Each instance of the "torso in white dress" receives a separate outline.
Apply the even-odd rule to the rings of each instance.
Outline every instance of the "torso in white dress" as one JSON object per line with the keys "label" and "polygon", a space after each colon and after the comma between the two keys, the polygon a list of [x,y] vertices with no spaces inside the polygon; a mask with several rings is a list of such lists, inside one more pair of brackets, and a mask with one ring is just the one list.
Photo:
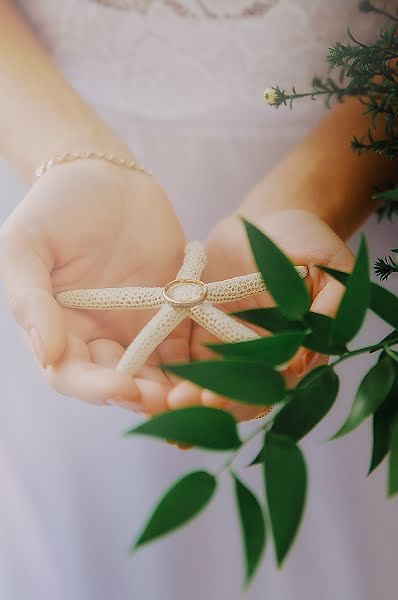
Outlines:
{"label": "torso in white dress", "polygon": [[[326,73],[325,57],[329,44],[346,36],[347,23],[361,39],[371,39],[378,22],[370,15],[358,15],[356,0],[70,0],[19,0],[18,4],[68,80],[127,141],[138,158],[153,171],[169,193],[189,238],[203,238],[211,226],[236,207],[250,187],[324,114],[322,103],[305,103],[293,109],[267,110],[262,101],[263,88],[276,84],[307,89],[314,73]],[[186,453],[146,439],[122,440],[120,434],[135,418],[114,408],[98,410],[50,391],[40,377],[3,303],[0,312],[2,339],[2,364],[0,422],[0,598],[6,600],[139,600],[235,600],[240,598],[241,565],[238,528],[228,480],[224,481],[214,504],[189,528],[142,551],[132,559],[127,556],[128,544],[161,492],[175,477],[194,466],[212,466],[222,459],[194,451]],[[303,528],[282,574],[275,570],[270,546],[264,566],[246,597],[279,600],[389,600],[395,597],[398,580],[394,557],[398,537],[396,508],[385,502],[382,471],[366,482],[365,477],[370,442],[367,428],[343,441],[321,444],[340,422],[360,374],[351,368],[340,405],[324,425],[304,445],[310,465],[311,489]],[[10,211],[25,189],[4,165],[0,182],[3,192],[2,217]],[[375,237],[374,254],[383,253],[393,239],[392,229],[384,225],[384,236]],[[364,337],[383,333],[383,326],[372,321]],[[246,477],[261,492],[260,474],[252,470]]]}

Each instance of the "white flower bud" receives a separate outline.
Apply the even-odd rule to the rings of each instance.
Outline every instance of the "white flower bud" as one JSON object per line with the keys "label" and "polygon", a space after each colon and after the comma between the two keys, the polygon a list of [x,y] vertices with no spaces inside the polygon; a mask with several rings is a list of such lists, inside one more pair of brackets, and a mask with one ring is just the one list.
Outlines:
{"label": "white flower bud", "polygon": [[271,106],[275,106],[277,103],[277,98],[278,98],[276,90],[272,88],[267,88],[264,92],[264,100],[267,105]]}

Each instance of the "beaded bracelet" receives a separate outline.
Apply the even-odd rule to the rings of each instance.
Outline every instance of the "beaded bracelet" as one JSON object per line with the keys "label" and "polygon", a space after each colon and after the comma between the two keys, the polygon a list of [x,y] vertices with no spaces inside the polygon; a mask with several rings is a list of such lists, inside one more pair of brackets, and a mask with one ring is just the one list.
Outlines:
{"label": "beaded bracelet", "polygon": [[137,170],[151,176],[151,173],[133,159],[126,159],[112,154],[108,154],[100,152],[76,152],[74,153],[66,153],[54,156],[40,165],[34,172],[36,179],[40,178],[45,173],[53,166],[82,159],[88,159],[101,160],[112,163],[114,165],[127,168],[131,170]]}

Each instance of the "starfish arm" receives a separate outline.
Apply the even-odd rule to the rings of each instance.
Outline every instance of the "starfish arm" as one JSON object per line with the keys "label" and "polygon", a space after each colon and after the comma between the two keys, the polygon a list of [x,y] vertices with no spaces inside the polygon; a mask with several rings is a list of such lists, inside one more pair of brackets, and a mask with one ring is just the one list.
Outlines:
{"label": "starfish arm", "polygon": [[[209,283],[207,284],[208,292],[208,301],[216,303],[223,303],[241,299],[257,293],[266,291],[266,287],[263,281],[261,274],[258,272],[252,274],[234,277],[226,280]],[[308,268],[305,266],[297,266],[296,269],[301,278],[305,278],[308,273]]]}
{"label": "starfish arm", "polygon": [[[225,313],[213,306],[208,302],[205,303],[192,309],[191,310],[191,318],[205,329],[224,342],[237,342],[248,341],[261,338],[258,334],[249,328]],[[283,371],[288,367],[288,363],[276,366],[274,370]]]}
{"label": "starfish arm", "polygon": [[145,363],[151,354],[155,351],[157,347],[175,328],[187,315],[187,311],[176,310],[165,303],[158,312],[145,326],[138,334],[128,347],[117,365],[117,371],[125,373],[134,376],[137,372]]}
{"label": "starfish arm", "polygon": [[208,301],[191,309],[190,317],[196,322],[219,339],[225,342],[233,342],[246,341],[259,338],[258,334],[246,326],[210,304]]}
{"label": "starfish arm", "polygon": [[185,250],[185,256],[183,264],[177,275],[177,279],[199,279],[206,264],[206,254],[204,248],[200,242],[195,241],[187,244]]}
{"label": "starfish arm", "polygon": [[223,303],[241,299],[254,294],[265,291],[265,287],[260,273],[254,273],[249,275],[239,276],[224,280],[210,283],[207,284],[208,294],[208,301],[216,303]]}
{"label": "starfish arm", "polygon": [[59,304],[66,307],[85,309],[140,309],[159,308],[164,302],[162,294],[162,288],[158,287],[125,287],[123,288],[106,288],[90,289],[70,290],[62,292],[56,294],[55,297]]}

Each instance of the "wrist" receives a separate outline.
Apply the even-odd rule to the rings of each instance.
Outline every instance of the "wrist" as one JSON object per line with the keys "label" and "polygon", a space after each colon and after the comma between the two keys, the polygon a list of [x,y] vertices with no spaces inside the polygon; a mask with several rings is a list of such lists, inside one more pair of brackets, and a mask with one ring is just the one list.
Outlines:
{"label": "wrist", "polygon": [[86,124],[84,127],[76,127],[62,135],[52,138],[31,152],[26,154],[23,160],[18,161],[17,169],[25,180],[32,184],[36,179],[35,172],[39,166],[44,164],[49,161],[57,162],[56,158],[66,154],[81,153],[89,153],[102,154],[107,157],[115,156],[121,159],[134,161],[135,158],[127,144],[125,143],[112,132],[103,127]]}
{"label": "wrist", "polygon": [[[334,107],[320,123],[311,131],[309,135],[252,190],[245,201],[242,208],[251,211],[263,213],[289,209],[303,209],[314,213],[323,220],[343,239],[349,238],[378,205],[371,198],[375,187],[391,179],[398,163],[372,153],[360,156],[351,149],[350,140],[354,136],[361,137],[370,126],[369,117],[363,114],[363,107],[356,99]],[[376,128],[375,137],[380,132]]]}
{"label": "wrist", "polygon": [[[326,145],[311,146],[304,142],[279,164],[262,180],[252,189],[242,204],[242,210],[252,215],[269,214],[285,210],[304,210],[314,214],[328,224],[342,239],[347,240],[374,210],[376,203],[371,199],[372,187],[362,176],[359,164],[351,165],[354,170],[346,169],[344,164],[336,165],[335,161],[330,162]],[[360,162],[360,156],[353,159]]]}
{"label": "wrist", "polygon": [[91,151],[122,156],[127,159],[134,158],[129,147],[89,106],[81,101],[62,110],[62,106],[53,111],[49,111],[45,124],[38,118],[36,125],[28,130],[17,131],[18,135],[8,135],[2,137],[2,155],[25,181],[31,184],[34,180],[34,172],[38,166],[56,155],[72,152]]}

